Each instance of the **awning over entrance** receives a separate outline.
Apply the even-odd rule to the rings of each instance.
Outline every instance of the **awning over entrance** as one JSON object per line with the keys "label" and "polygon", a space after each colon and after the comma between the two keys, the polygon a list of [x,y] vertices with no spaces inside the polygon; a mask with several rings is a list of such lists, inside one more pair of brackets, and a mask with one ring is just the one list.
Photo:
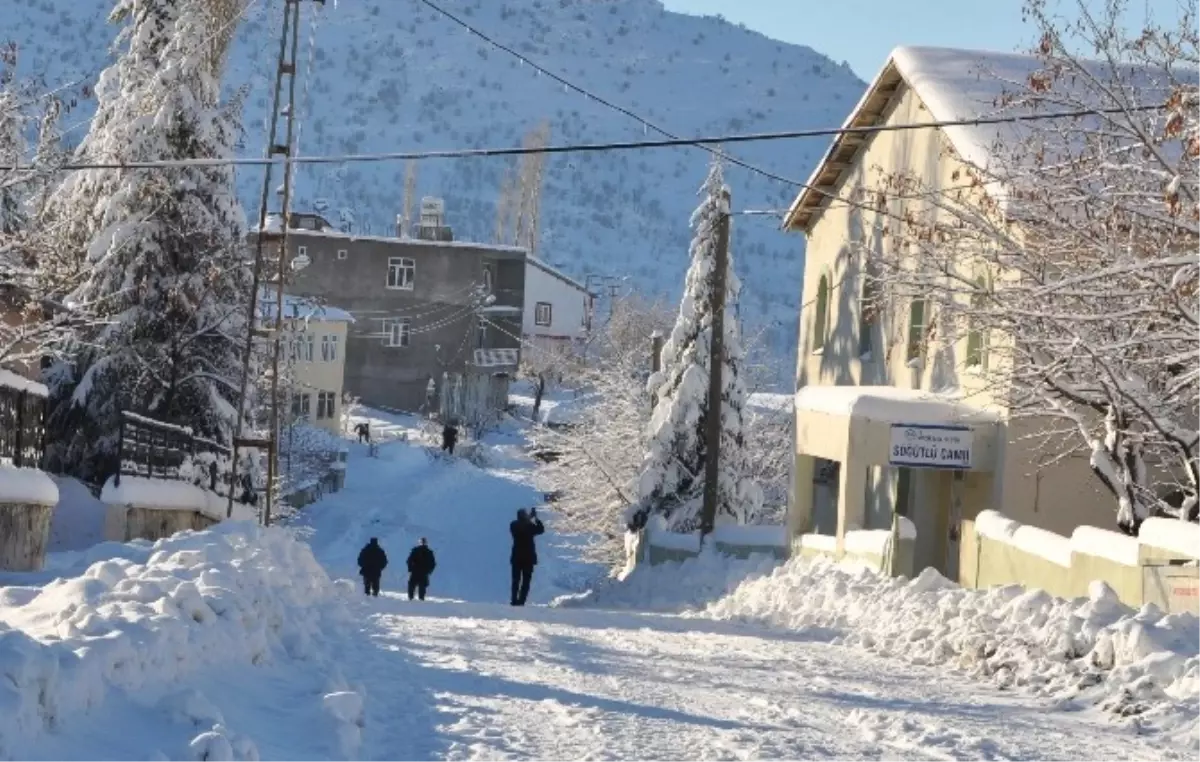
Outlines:
{"label": "awning over entrance", "polygon": [[840,462],[838,493],[838,542],[840,554],[846,529],[863,528],[865,494],[868,484],[868,471],[874,467],[912,468],[965,472],[991,472],[996,469],[1003,430],[999,413],[969,405],[953,396],[924,391],[880,386],[806,386],[795,395],[796,430],[794,495],[788,519],[794,534],[806,531],[812,512],[812,482],[815,457]]}

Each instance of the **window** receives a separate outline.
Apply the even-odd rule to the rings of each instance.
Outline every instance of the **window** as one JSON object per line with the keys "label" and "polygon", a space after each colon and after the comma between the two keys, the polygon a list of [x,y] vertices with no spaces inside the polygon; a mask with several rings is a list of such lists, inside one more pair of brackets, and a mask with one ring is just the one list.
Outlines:
{"label": "window", "polygon": [[873,335],[878,313],[878,290],[873,269],[869,263],[864,267],[862,290],[859,308],[859,357],[868,356],[872,351]]}
{"label": "window", "polygon": [[410,328],[411,322],[411,318],[399,318],[401,319],[383,320],[383,342],[385,346],[394,347],[408,347],[410,344],[410,336],[411,332]]}
{"label": "window", "polygon": [[982,318],[979,314],[986,306],[988,289],[986,279],[981,275],[975,282],[976,289],[971,298],[971,314],[969,318],[969,326],[966,354],[966,366],[985,372],[987,368],[987,349]]}
{"label": "window", "polygon": [[493,289],[494,285],[494,272],[493,265],[489,264],[485,264],[483,268],[483,284],[486,292],[490,293]]}
{"label": "window", "polygon": [[388,259],[387,288],[391,289],[412,290],[415,277],[415,262],[412,258],[398,257],[392,257]]}
{"label": "window", "polygon": [[338,249],[336,257],[339,260],[343,260],[347,259],[348,253],[347,255],[347,250],[343,249]]}
{"label": "window", "polygon": [[828,322],[828,317],[830,297],[829,290],[829,280],[827,274],[821,274],[818,284],[816,299],[816,310],[814,318],[814,328],[812,346],[814,352],[822,350],[825,344],[829,327]]}
{"label": "window", "polygon": [[321,358],[323,362],[333,362],[337,360],[338,337],[335,335],[322,335],[321,352]]}
{"label": "window", "polygon": [[336,396],[334,392],[329,392],[323,391],[318,394],[317,414],[316,419],[321,420],[334,418],[336,413]]}
{"label": "window", "polygon": [[539,326],[550,326],[552,322],[552,307],[551,303],[545,302],[537,302],[535,309],[535,324]]}
{"label": "window", "polygon": [[292,414],[294,419],[307,419],[310,414],[310,395],[305,393],[298,393],[293,395],[292,400]]}
{"label": "window", "polygon": [[288,342],[288,360],[294,364],[300,357],[300,347],[301,341],[298,339],[293,339]]}
{"label": "window", "polygon": [[922,297],[913,298],[910,307],[909,330],[906,353],[906,360],[911,361],[918,359],[922,356],[926,330],[928,325],[928,300]]}
{"label": "window", "polygon": [[310,363],[314,361],[314,355],[315,337],[313,334],[309,334],[303,338],[304,344],[305,361]]}
{"label": "window", "polygon": [[297,256],[307,256],[307,247],[302,245],[297,247]]}

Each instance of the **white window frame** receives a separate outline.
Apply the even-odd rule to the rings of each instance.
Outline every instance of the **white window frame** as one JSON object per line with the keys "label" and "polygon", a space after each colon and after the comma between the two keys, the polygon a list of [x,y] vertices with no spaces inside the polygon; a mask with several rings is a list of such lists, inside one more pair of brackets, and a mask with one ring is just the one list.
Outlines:
{"label": "white window frame", "polygon": [[326,334],[321,336],[321,362],[332,362],[331,351],[331,339],[330,335]]}
{"label": "white window frame", "polygon": [[311,413],[311,395],[303,392],[293,394],[293,414],[297,419],[304,420],[309,420]]}
{"label": "white window frame", "polygon": [[329,335],[330,343],[330,362],[337,362],[338,358],[338,336],[334,334]]}
{"label": "white window frame", "polygon": [[314,362],[315,335],[310,333],[305,335],[304,339],[305,347],[305,362],[310,363]]}
{"label": "white window frame", "polygon": [[489,293],[493,291],[495,278],[494,267],[491,263],[485,263],[483,266],[483,283],[485,290]]}
{"label": "white window frame", "polygon": [[316,418],[318,420],[324,420],[334,418],[334,393],[326,391],[320,391],[317,396],[318,400]]}
{"label": "white window frame", "polygon": [[411,346],[411,318],[396,318],[394,319],[383,319],[382,324],[383,344],[388,347],[397,348],[405,348]]}
{"label": "white window frame", "polygon": [[346,249],[338,249],[337,251],[336,258],[339,260],[344,260],[348,258],[348,253]]}
{"label": "white window frame", "polygon": [[307,248],[304,244],[297,247],[297,256],[307,256]]}
{"label": "white window frame", "polygon": [[[552,325],[553,315],[552,303],[539,301],[535,305],[535,325],[543,327],[549,327]],[[545,320],[542,319],[543,307],[545,310]]]}
{"label": "white window frame", "polygon": [[[385,285],[388,290],[414,290],[416,260],[408,257],[389,257]],[[392,273],[396,274],[394,279]]]}

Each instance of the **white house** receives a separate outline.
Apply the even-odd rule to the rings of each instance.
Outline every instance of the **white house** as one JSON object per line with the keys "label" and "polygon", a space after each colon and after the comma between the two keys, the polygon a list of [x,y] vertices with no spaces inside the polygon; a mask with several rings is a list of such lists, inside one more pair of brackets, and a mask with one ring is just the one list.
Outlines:
{"label": "white house", "polygon": [[569,346],[583,340],[591,327],[593,296],[584,285],[533,256],[526,256],[524,309],[522,331],[524,339],[531,344],[545,348]]}

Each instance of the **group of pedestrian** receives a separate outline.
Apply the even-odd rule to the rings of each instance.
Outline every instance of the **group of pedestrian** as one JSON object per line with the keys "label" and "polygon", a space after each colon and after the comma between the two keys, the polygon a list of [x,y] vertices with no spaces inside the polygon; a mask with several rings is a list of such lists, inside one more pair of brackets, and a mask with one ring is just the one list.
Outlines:
{"label": "group of pedestrian", "polygon": [[[537,558],[535,538],[545,532],[544,525],[537,516],[536,508],[518,510],[516,519],[510,523],[512,546],[510,557],[511,575],[511,606],[524,606],[527,599]],[[436,567],[435,556],[426,538],[421,537],[418,545],[411,550],[407,560],[407,568],[409,575],[407,591],[409,601],[415,598],[424,601],[431,576]],[[378,597],[383,572],[389,564],[386,553],[376,538],[372,537],[359,553],[357,561],[364,584],[364,592],[367,596]]]}

